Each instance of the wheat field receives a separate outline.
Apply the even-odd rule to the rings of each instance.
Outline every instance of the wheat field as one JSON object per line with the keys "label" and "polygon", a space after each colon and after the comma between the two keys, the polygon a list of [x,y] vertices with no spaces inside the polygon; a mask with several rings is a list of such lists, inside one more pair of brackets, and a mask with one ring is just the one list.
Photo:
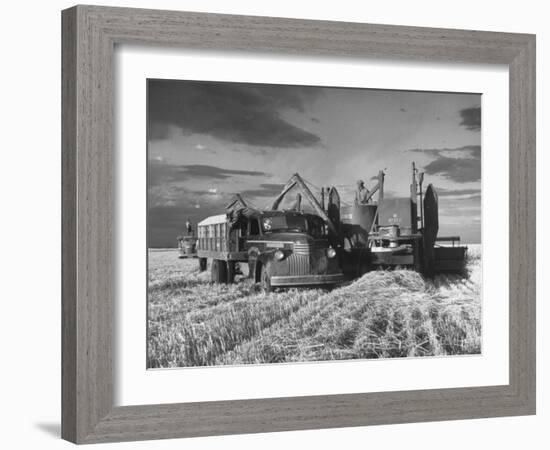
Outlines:
{"label": "wheat field", "polygon": [[415,271],[405,270],[369,272],[359,279],[329,292],[319,289],[290,289],[267,294],[245,276],[238,276],[235,285],[211,284],[209,271],[199,272],[197,259],[178,259],[177,249],[149,250],[148,326],[147,361],[149,368],[294,362],[367,358],[381,358],[477,354],[481,353],[481,250],[479,245],[469,245],[465,275],[438,275],[432,279],[425,279]]}

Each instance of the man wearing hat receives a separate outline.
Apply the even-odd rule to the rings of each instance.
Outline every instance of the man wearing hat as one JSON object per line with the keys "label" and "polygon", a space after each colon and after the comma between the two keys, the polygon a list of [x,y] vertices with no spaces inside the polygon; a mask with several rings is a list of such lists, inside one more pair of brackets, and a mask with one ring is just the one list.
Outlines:
{"label": "man wearing hat", "polygon": [[358,180],[357,183],[357,187],[355,195],[355,203],[358,204],[364,204],[368,202],[369,190],[365,187],[364,182],[363,180]]}
{"label": "man wearing hat", "polygon": [[193,233],[193,228],[189,220],[187,220],[185,225],[187,233],[190,235],[194,234]]}

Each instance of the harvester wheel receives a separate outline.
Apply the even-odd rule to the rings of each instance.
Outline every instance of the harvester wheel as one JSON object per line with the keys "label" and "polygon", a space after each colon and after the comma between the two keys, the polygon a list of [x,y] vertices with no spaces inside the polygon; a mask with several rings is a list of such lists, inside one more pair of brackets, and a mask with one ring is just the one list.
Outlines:
{"label": "harvester wheel", "polygon": [[225,261],[221,260],[214,259],[212,262],[211,272],[211,276],[212,282],[217,283],[227,283],[227,265]]}
{"label": "harvester wheel", "polygon": [[273,289],[268,271],[268,267],[266,265],[262,265],[261,270],[261,285],[263,290],[267,293],[271,292],[274,290]]}
{"label": "harvester wheel", "polygon": [[199,258],[199,270],[202,272],[206,270],[207,268],[207,258]]}
{"label": "harvester wheel", "polygon": [[227,261],[227,283],[230,284],[234,283],[236,270],[236,265],[235,261]]}

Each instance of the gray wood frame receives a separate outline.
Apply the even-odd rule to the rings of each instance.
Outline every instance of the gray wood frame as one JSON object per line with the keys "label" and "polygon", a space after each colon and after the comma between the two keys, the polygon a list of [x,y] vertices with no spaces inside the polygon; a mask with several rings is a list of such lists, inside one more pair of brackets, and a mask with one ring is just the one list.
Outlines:
{"label": "gray wood frame", "polygon": [[[62,176],[63,236],[62,261],[62,438],[78,443],[86,443],[260,432],[533,414],[535,410],[535,39],[533,35],[335,22],[86,6],[76,6],[62,12]],[[395,58],[508,65],[510,81],[510,310],[510,381],[508,385],[481,387],[213,402],[113,407],[113,379],[112,364],[114,264],[112,254],[113,234],[113,50],[117,43],[135,43],[203,49],[255,51],[289,54]]]}

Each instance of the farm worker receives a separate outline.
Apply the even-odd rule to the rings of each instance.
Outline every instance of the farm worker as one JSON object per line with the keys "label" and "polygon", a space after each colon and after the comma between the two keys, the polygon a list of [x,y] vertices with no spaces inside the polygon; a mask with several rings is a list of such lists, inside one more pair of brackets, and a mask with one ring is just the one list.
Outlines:
{"label": "farm worker", "polygon": [[187,219],[185,226],[186,226],[186,230],[188,234],[192,234],[193,233],[193,229],[191,223]]}
{"label": "farm worker", "polygon": [[299,211],[300,213],[301,209],[301,198],[302,198],[300,193],[296,193],[296,198],[290,209],[290,210]]}
{"label": "farm worker", "polygon": [[364,204],[368,202],[368,197],[369,193],[368,189],[364,186],[364,181],[362,180],[358,180],[357,182],[357,186],[355,198],[355,203],[358,204]]}

